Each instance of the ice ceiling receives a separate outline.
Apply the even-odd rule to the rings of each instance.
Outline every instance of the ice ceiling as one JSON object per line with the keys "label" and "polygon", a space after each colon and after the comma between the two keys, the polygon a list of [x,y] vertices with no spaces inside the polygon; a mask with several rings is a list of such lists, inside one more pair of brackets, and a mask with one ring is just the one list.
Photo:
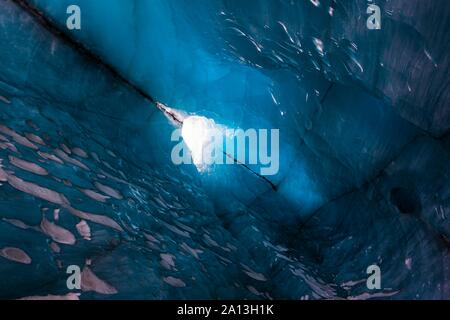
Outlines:
{"label": "ice ceiling", "polygon": [[[367,1],[219,0],[215,1],[143,0],[0,0],[0,298],[44,297],[92,299],[245,298],[253,299],[386,298],[450,298],[450,147],[449,69],[450,9],[446,0],[425,1],[417,0],[377,1],[382,11],[382,29],[374,31],[365,27]],[[276,189],[242,166],[218,166],[204,175],[192,165],[175,166],[170,160],[174,123],[154,104],[155,100],[187,114],[204,116],[230,128],[280,128],[280,172],[270,178]],[[66,7],[77,3],[82,14],[82,30],[66,30]],[[73,264],[82,268],[81,290],[68,290],[66,269]],[[375,263],[381,268],[381,290],[368,290],[366,268]]]}

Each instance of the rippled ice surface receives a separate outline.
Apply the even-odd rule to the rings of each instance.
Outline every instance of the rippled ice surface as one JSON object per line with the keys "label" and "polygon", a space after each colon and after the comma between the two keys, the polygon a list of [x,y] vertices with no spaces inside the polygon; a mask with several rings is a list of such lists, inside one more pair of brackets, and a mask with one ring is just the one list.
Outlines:
{"label": "rippled ice surface", "polygon": [[[385,28],[374,36],[356,22],[364,18],[365,2],[323,1],[259,1],[244,3],[229,1],[183,4],[179,1],[109,1],[107,18],[100,14],[107,4],[103,1],[76,1],[86,13],[82,31],[72,34],[75,45],[52,27],[45,27],[21,1],[4,0],[0,4],[0,298],[56,296],[70,298],[220,299],[417,298],[449,298],[449,221],[450,169],[448,89],[448,12],[444,2],[397,1],[383,4]],[[193,165],[175,166],[170,162],[172,123],[142,92],[182,112],[206,116],[231,128],[280,128],[280,173],[272,177],[276,190],[241,166],[221,166],[200,174]],[[57,26],[64,26],[67,1],[29,1]],[[375,263],[382,268],[382,289],[373,291],[366,288],[366,267]],[[83,271],[81,290],[68,290],[66,267],[77,264]],[[113,35],[110,26],[120,21]],[[95,57],[80,47],[88,48]]]}

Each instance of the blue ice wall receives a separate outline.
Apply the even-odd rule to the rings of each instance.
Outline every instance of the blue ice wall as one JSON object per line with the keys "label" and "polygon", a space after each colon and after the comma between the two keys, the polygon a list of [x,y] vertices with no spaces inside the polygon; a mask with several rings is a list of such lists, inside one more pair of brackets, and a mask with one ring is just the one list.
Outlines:
{"label": "blue ice wall", "polygon": [[[279,175],[270,178],[279,185],[279,191],[294,208],[297,216],[305,217],[325,202],[373,177],[417,132],[379,99],[371,97],[358,88],[344,88],[340,83],[329,81],[344,75],[332,76],[318,66],[327,64],[314,44],[314,39],[327,39],[323,25],[345,8],[337,5],[332,17],[329,13],[330,3],[322,3],[319,8],[306,1],[291,5],[276,1],[261,1],[255,4],[240,4],[235,1],[212,2],[198,1],[187,3],[176,1],[131,1],[126,3],[110,1],[33,1],[64,28],[67,16],[64,11],[70,3],[82,7],[83,23],[81,30],[71,31],[71,35],[137,85],[158,100],[174,108],[211,116],[218,122],[233,128],[281,128],[281,167]],[[323,129],[331,123],[336,126],[330,138]],[[254,200],[254,196],[246,196],[239,192],[245,205]],[[347,58],[360,65],[355,53]],[[227,186],[231,189],[243,189],[239,184]],[[307,15],[312,17],[307,24],[301,23]],[[343,117],[341,122],[334,121],[337,113]],[[345,126],[348,121],[354,124],[352,129]],[[288,52],[279,52],[282,47],[288,47]],[[357,147],[359,149],[345,150],[348,146]],[[356,96],[347,94],[351,89]],[[368,34],[370,40],[375,41],[372,35]],[[382,130],[376,126],[382,122]],[[347,108],[344,112],[337,108]],[[255,30],[253,35],[248,29]]]}
{"label": "blue ice wall", "polygon": [[[402,1],[379,3],[383,13],[383,29],[372,32],[365,27],[366,1],[189,1],[74,1],[28,0],[56,27],[76,41],[77,46],[43,28],[28,8],[9,1],[2,2],[2,36],[1,67],[2,124],[23,136],[33,129],[48,136],[39,152],[62,157],[62,163],[47,159],[17,142],[17,137],[9,131],[5,147],[1,149],[4,169],[12,176],[1,186],[4,210],[0,247],[18,247],[27,252],[34,262],[14,272],[17,263],[1,259],[0,266],[13,277],[0,277],[5,289],[16,284],[17,290],[0,292],[5,298],[29,295],[66,294],[65,266],[92,260],[90,268],[119,292],[111,296],[82,290],[81,298],[326,298],[341,297],[448,298],[448,238],[449,154],[447,134],[450,122],[448,103],[448,12],[444,2]],[[135,88],[171,107],[192,114],[205,115],[231,128],[280,128],[280,172],[268,178],[278,187],[276,191],[240,166],[221,166],[206,174],[199,174],[193,166],[174,166],[170,161],[172,123]],[[74,215],[73,208],[110,217],[121,226],[122,231],[87,220],[92,230],[92,241],[77,236],[77,246],[63,245],[61,252],[51,252],[52,238],[42,230],[42,221],[51,220],[76,234],[80,216]],[[71,205],[50,202],[17,185],[14,176],[66,195]],[[383,271],[383,290],[368,293],[364,281],[367,265],[378,263]],[[82,30],[68,31],[65,27],[67,5],[78,4],[82,11]],[[16,154],[27,161],[40,164],[49,174],[42,177],[19,169],[10,156]],[[86,189],[101,192],[98,182],[120,192],[102,202],[86,196]],[[61,145],[87,150],[88,159],[64,149]],[[34,228],[19,229],[9,219],[17,219]],[[61,209],[61,219],[54,220],[53,209]],[[83,47],[95,55],[97,59],[78,48]]]}

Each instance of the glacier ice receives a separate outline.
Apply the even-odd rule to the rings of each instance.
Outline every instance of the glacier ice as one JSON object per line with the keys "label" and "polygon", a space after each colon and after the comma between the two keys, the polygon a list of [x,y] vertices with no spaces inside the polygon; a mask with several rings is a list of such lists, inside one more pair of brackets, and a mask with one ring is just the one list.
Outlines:
{"label": "glacier ice", "polygon": [[[448,78],[449,8],[443,1],[380,1],[384,19],[380,31],[369,31],[364,23],[367,1],[302,1],[268,0],[243,1],[111,0],[5,0],[0,3],[0,223],[0,298],[51,297],[114,299],[119,298],[171,299],[371,298],[410,299],[450,298],[449,275],[450,118]],[[225,127],[280,129],[280,171],[270,179],[276,189],[255,174],[259,166],[216,166],[207,174],[199,174],[195,166],[176,166],[171,163],[171,134],[177,125],[160,106],[175,112],[212,119]],[[66,267],[80,265],[88,285],[75,296],[66,286]],[[382,290],[370,291],[365,285],[367,266],[377,263],[382,271]],[[66,30],[67,5],[76,3],[82,10],[81,30]]]}

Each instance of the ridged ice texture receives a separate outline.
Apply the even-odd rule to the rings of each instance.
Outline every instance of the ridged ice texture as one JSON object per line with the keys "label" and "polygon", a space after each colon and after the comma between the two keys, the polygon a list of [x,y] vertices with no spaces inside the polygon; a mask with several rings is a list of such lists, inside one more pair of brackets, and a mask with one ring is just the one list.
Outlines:
{"label": "ridged ice texture", "polygon": [[[383,19],[381,31],[369,31],[365,26],[366,1],[123,1],[119,0],[73,1],[32,0],[46,17],[99,58],[95,61],[46,29],[22,7],[9,0],[0,2],[0,64],[1,148],[0,297],[12,298],[68,294],[65,269],[70,264],[91,265],[83,272],[86,284],[80,298],[371,298],[449,298],[449,289],[449,137],[448,79],[449,11],[445,1],[380,1]],[[230,128],[280,128],[280,173],[271,178],[278,191],[240,166],[220,166],[203,176],[192,166],[175,167],[170,160],[172,124],[147,100],[97,61],[111,65],[120,75],[162,103],[183,112],[206,116]],[[78,4],[82,9],[82,30],[70,32],[64,29],[67,5]],[[382,290],[370,291],[365,287],[366,267],[376,262],[382,269]]]}

